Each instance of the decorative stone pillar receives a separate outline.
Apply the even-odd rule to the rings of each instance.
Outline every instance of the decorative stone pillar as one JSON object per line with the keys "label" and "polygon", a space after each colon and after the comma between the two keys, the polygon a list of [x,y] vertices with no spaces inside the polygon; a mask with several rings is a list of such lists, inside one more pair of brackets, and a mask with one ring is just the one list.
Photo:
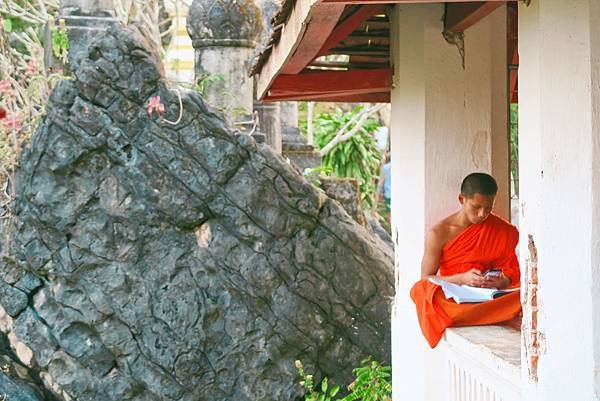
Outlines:
{"label": "decorative stone pillar", "polygon": [[225,113],[227,121],[238,128],[250,130],[253,123],[242,124],[253,120],[253,80],[248,75],[258,38],[262,30],[262,22],[260,12],[252,0],[194,0],[190,8],[186,26],[195,50],[195,79],[203,84],[208,103]]}
{"label": "decorative stone pillar", "polygon": [[305,138],[301,136],[298,126],[298,106],[297,102],[281,102],[281,109],[282,139],[282,152],[285,157],[289,158],[292,163],[302,171],[307,168],[313,168],[319,166],[321,162],[320,154],[313,146],[308,144]]}
{"label": "decorative stone pillar", "polygon": [[254,104],[254,108],[258,115],[259,125],[260,130],[265,136],[265,142],[275,151],[280,155],[282,151],[281,126],[280,117],[280,104],[276,102],[265,103],[255,102]]}
{"label": "decorative stone pillar", "polygon": [[86,56],[88,47],[91,40],[109,27],[117,23],[113,0],[61,0],[61,13],[58,20],[63,19],[68,32],[69,44],[69,62],[71,70],[76,69],[81,58]]}
{"label": "decorative stone pillar", "polygon": [[284,142],[293,143],[301,143],[306,142],[300,133],[298,125],[299,112],[298,111],[298,102],[281,102],[281,114],[282,136]]}
{"label": "decorative stone pillar", "polygon": [[[263,103],[257,101],[256,86],[256,77],[255,77],[254,100],[254,109],[258,114],[260,129],[266,136],[266,142],[272,149],[281,155],[282,147],[282,133],[280,107],[280,103],[277,102]],[[279,9],[281,4],[281,0],[255,0],[256,5],[260,8],[264,28],[260,37],[260,44],[255,53],[256,56],[262,52],[268,43],[273,30],[271,21],[275,14]]]}

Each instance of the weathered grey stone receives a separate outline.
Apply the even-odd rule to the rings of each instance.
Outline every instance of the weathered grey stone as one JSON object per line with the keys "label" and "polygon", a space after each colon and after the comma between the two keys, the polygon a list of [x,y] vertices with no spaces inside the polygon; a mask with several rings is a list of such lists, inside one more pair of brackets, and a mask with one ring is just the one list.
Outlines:
{"label": "weathered grey stone", "polygon": [[356,179],[348,178],[324,178],[320,178],[321,187],[329,197],[338,201],[351,216],[360,224],[365,227],[367,227],[367,223],[362,203],[358,182]]}
{"label": "weathered grey stone", "polygon": [[[7,401],[57,401],[58,399],[54,394],[46,389],[37,373],[23,364],[10,348],[9,340],[4,333],[0,333],[0,396]],[[4,314],[3,310],[0,315]]]}
{"label": "weathered grey stone", "polygon": [[10,316],[15,317],[22,311],[27,307],[28,301],[27,295],[22,291],[18,289],[3,281],[0,281],[0,302],[4,307],[6,311]]}
{"label": "weathered grey stone", "polygon": [[294,400],[300,393],[293,361],[300,358],[311,369],[340,383],[349,382],[352,368],[368,355],[387,363],[390,358],[389,302],[393,294],[392,253],[378,238],[356,223],[339,204],[312,187],[274,152],[245,135],[234,136],[196,93],[180,91],[184,117],[175,126],[147,112],[148,98],[159,95],[166,108],[164,118],[175,121],[180,112],[177,92],[163,83],[158,59],[136,28],[116,28],[96,38],[75,72],[76,80],[60,82],[47,105],[48,113],[21,159],[10,251],[0,278],[13,290],[27,295],[27,306],[21,310],[0,296],[3,307],[13,307],[12,335],[33,352],[29,371],[49,379],[58,393],[71,400],[191,400]]}
{"label": "weathered grey stone", "polygon": [[254,48],[263,29],[261,13],[252,0],[239,0],[235,1],[225,0],[194,0],[190,8],[187,23],[187,30],[193,42],[194,48],[217,46],[247,47]]}
{"label": "weathered grey stone", "polygon": [[3,396],[6,401],[42,401],[43,399],[27,384],[17,379],[12,379],[0,372],[0,396]]}

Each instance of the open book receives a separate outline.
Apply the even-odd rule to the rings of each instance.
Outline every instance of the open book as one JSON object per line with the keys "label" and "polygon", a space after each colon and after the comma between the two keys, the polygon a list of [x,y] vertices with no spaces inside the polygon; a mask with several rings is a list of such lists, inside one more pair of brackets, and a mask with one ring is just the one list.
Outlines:
{"label": "open book", "polygon": [[492,300],[506,294],[517,291],[521,288],[513,288],[504,290],[500,290],[495,288],[482,288],[465,285],[459,285],[433,278],[428,278],[431,282],[442,287],[442,289],[447,299],[453,298],[457,304],[464,303],[477,303]]}

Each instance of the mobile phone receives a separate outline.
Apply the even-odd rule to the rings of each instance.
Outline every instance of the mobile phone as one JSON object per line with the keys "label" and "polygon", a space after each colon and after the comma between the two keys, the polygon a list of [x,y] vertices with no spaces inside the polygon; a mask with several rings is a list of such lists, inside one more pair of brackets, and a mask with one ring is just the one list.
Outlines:
{"label": "mobile phone", "polygon": [[488,270],[484,272],[484,277],[487,278],[494,278],[501,277],[502,275],[502,270],[500,269],[488,269]]}

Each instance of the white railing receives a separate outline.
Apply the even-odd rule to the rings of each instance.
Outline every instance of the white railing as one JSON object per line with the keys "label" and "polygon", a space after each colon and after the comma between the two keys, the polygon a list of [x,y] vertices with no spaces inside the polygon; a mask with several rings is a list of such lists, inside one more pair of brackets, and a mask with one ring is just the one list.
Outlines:
{"label": "white railing", "polygon": [[482,327],[473,327],[455,328],[447,330],[442,344],[442,355],[447,371],[448,388],[446,401],[521,401],[520,344],[520,333],[512,329],[500,326],[486,326]]}

